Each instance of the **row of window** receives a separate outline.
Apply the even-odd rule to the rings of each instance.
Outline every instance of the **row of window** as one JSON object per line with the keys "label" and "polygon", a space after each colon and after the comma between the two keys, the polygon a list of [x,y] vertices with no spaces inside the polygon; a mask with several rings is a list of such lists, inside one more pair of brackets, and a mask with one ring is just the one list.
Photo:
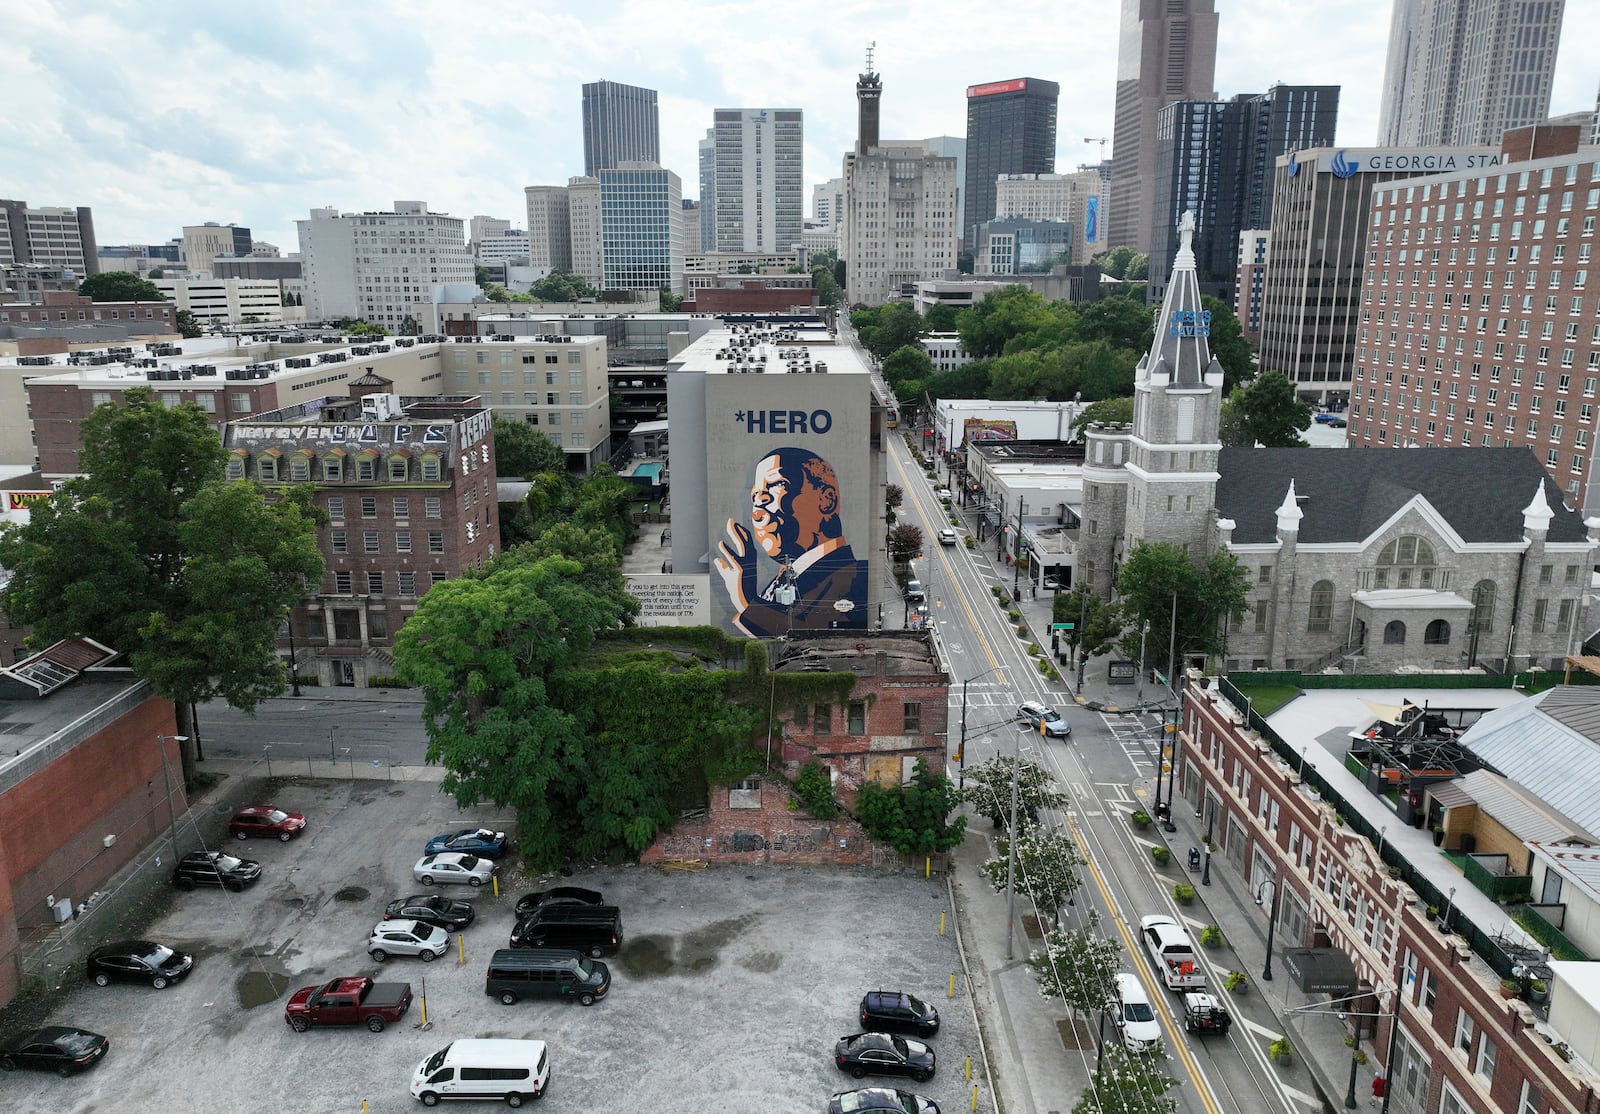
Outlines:
{"label": "row of window", "polygon": [[[363,587],[364,595],[386,595],[385,584],[389,574],[375,570],[369,570],[357,581],[357,573],[346,570],[332,572],[333,594],[347,596],[355,594],[355,585],[359,582]],[[396,595],[403,597],[417,597],[418,573],[413,570],[399,570],[395,575]],[[449,577],[443,570],[433,570],[422,574],[423,589],[442,583]]]}
{"label": "row of window", "polygon": [[[809,722],[809,733],[816,736],[827,736],[833,734],[834,707],[829,704],[815,704],[809,710],[802,708],[795,712],[794,725],[805,731]],[[862,701],[849,701],[844,708],[844,734],[857,736],[866,735],[866,703]],[[920,735],[922,730],[920,702],[902,702],[902,733],[906,735]]]}
{"label": "row of window", "polygon": [[[330,531],[329,544],[330,552],[336,555],[350,554],[349,532],[343,529],[334,529]],[[412,531],[400,530],[391,535],[392,551],[398,553],[411,553],[413,549]],[[380,531],[375,530],[362,531],[362,553],[375,554],[382,552]],[[434,554],[444,554],[444,536],[442,531],[428,531],[427,536],[427,552]]]}
{"label": "row of window", "polygon": [[[331,522],[340,526],[346,517],[346,498],[341,495],[328,495],[325,506]],[[411,517],[412,496],[398,495],[391,498],[392,515],[395,520],[403,522]],[[361,519],[371,520],[378,517],[379,496],[367,495],[359,498],[358,507]],[[424,518],[437,519],[442,516],[442,496],[424,496],[423,500]]]}
{"label": "row of window", "polygon": [[[315,481],[320,483],[373,482],[383,479],[393,482],[408,482],[415,479],[425,482],[440,482],[442,478],[442,455],[434,452],[425,452],[413,463],[408,450],[392,450],[386,458],[376,450],[359,450],[352,461],[346,461],[347,454],[341,449],[328,450],[319,456],[313,449],[293,449],[286,460],[277,449],[267,449],[254,458],[254,478],[263,483],[303,483]],[[243,479],[250,473],[250,458],[247,452],[235,449],[227,462],[226,473],[228,480]]]}

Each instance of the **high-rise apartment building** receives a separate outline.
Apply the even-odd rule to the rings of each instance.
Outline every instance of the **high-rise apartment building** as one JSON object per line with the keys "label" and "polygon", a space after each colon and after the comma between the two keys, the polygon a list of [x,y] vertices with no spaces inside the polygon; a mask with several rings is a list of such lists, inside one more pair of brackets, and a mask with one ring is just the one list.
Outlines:
{"label": "high-rise apartment building", "polygon": [[1215,99],[1214,80],[1218,19],[1213,0],[1122,0],[1113,141],[1113,164],[1107,246],[1127,246],[1139,251],[1149,251],[1156,178],[1156,142],[1157,114],[1164,104]]}
{"label": "high-rise apartment building", "polygon": [[1367,235],[1372,190],[1385,182],[1425,174],[1464,170],[1487,172],[1502,160],[1498,147],[1461,148],[1318,148],[1278,158],[1269,251],[1262,297],[1259,367],[1284,374],[1296,387],[1301,399],[1331,403],[1346,401],[1351,384],[1364,269],[1368,261]]}
{"label": "high-rise apartment building", "polygon": [[699,223],[698,234],[699,252],[711,252],[716,250],[716,128],[708,128],[705,137],[698,143],[698,164],[700,193],[698,216]]}
{"label": "high-rise apartment building", "polygon": [[841,255],[846,261],[848,301],[874,307],[894,298],[919,281],[945,277],[957,267],[957,182],[955,160],[930,154],[921,141],[882,143],[866,155],[849,154],[844,158],[845,216],[841,231]]}
{"label": "high-rise apartment building", "polygon": [[469,249],[476,253],[476,245],[480,241],[500,236],[512,227],[512,220],[483,215],[476,215],[470,218],[468,235]]}
{"label": "high-rise apartment building", "polygon": [[1233,309],[1239,321],[1244,338],[1254,346],[1259,340],[1261,328],[1261,310],[1270,240],[1270,231],[1263,229],[1245,229],[1240,231],[1237,251],[1238,271]]}
{"label": "high-rise apartment building", "polygon": [[98,254],[91,209],[87,207],[56,207],[30,208],[25,201],[0,199],[0,266],[31,265],[70,271],[79,278],[99,273]]}
{"label": "high-rise apartment building", "polygon": [[1225,101],[1176,102],[1159,110],[1157,132],[1157,177],[1151,235],[1148,299],[1153,305],[1161,302],[1178,245],[1178,223],[1185,213],[1195,214],[1195,273],[1201,292],[1232,304],[1238,275],[1237,237],[1244,228],[1269,228],[1276,157],[1290,152],[1333,144],[1339,96],[1338,86],[1277,86],[1263,94],[1242,94]]}
{"label": "high-rise apartment building", "polygon": [[843,179],[837,177],[813,186],[812,191],[813,219],[818,226],[829,228],[836,227],[843,207]]}
{"label": "high-rise apartment building", "polygon": [[593,286],[601,286],[605,275],[601,209],[601,183],[597,177],[580,176],[569,179],[567,188],[571,270]]}
{"label": "high-rise apartment building", "polygon": [[1056,142],[1056,117],[1060,86],[1055,82],[1032,78],[1018,78],[970,86],[966,89],[967,107],[966,153],[963,238],[975,244],[977,226],[996,217],[995,185],[998,175],[1017,173],[1053,173]]}
{"label": "high-rise apartment building", "polygon": [[184,258],[187,270],[192,273],[209,276],[213,274],[213,264],[216,256],[249,256],[253,245],[250,228],[230,224],[223,225],[216,222],[207,222],[198,226],[183,226]]}
{"label": "high-rise apartment building", "polygon": [[422,201],[396,201],[392,211],[345,213],[330,208],[312,209],[309,219],[296,221],[304,273],[306,310],[308,319],[352,317],[382,325],[395,333],[409,321],[422,322],[434,285],[472,283],[474,271],[465,244],[463,219],[430,212]]}
{"label": "high-rise apartment building", "polygon": [[531,254],[531,243],[528,231],[508,227],[494,234],[472,239],[471,246],[472,259],[483,264],[503,264],[528,266]]}
{"label": "high-rise apartment building", "polygon": [[1387,146],[1425,146],[1498,144],[1504,131],[1537,123],[1547,117],[1565,0],[1395,0],[1383,89],[1378,143]]}
{"label": "high-rise apartment building", "polygon": [[624,161],[659,162],[659,123],[656,91],[604,80],[582,85],[585,176],[595,177],[601,169],[614,168]]}
{"label": "high-rise apartment building", "polygon": [[[1599,500],[1589,484],[1599,437],[1595,408],[1600,405],[1600,284],[1587,282],[1600,244],[1600,170],[1592,150],[1578,150],[1579,127],[1527,129],[1523,132],[1564,133],[1566,154],[1384,182],[1373,191],[1349,412],[1349,439],[1358,446],[1531,447],[1571,504],[1592,515]],[[1526,148],[1507,139],[1506,151]]]}
{"label": "high-rise apartment building", "polygon": [[714,198],[717,253],[786,251],[799,242],[803,223],[803,116],[800,109],[722,108],[714,110]]}
{"label": "high-rise apartment building", "polygon": [[957,206],[957,229],[958,237],[966,226],[965,217],[966,150],[967,142],[964,137],[944,136],[937,136],[924,139],[924,145],[930,154],[940,157],[955,159],[958,189]]}
{"label": "high-rise apartment building", "polygon": [[1074,262],[1086,262],[1096,253],[1104,249],[1101,215],[1104,211],[1106,183],[1097,170],[1089,170],[1068,174],[1013,174],[1001,176],[996,183],[995,205],[998,219],[1015,218],[1037,221],[1064,221],[1072,224],[1075,232]]}
{"label": "high-rise apartment building", "polygon": [[663,286],[674,292],[681,291],[684,266],[684,224],[680,177],[654,163],[629,161],[599,174],[600,219],[604,289],[655,292]]}
{"label": "high-rise apartment building", "polygon": [[559,186],[528,186],[524,190],[528,225],[529,247],[529,265],[535,268],[548,268],[552,270],[571,271],[573,267],[568,188]]}

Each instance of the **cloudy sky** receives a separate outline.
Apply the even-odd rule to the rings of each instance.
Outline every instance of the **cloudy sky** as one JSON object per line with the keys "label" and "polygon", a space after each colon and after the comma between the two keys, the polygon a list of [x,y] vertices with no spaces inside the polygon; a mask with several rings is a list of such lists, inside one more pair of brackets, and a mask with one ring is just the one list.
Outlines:
{"label": "cloudy sky", "polygon": [[[315,206],[386,210],[394,199],[421,199],[451,215],[491,214],[526,224],[522,188],[582,174],[581,84],[604,78],[659,90],[663,163],[683,177],[686,196],[697,194],[697,146],[716,107],[800,107],[805,111],[807,185],[835,176],[855,128],[854,81],[870,41],[884,82],[883,138],[965,134],[964,86],[1021,75],[1060,82],[1057,170],[1097,160],[1101,149],[1082,138],[1111,135],[1118,5],[1111,0],[965,0],[953,4],[836,0],[827,4],[766,0],[534,0],[519,4],[389,2],[236,4],[211,0],[33,0],[7,6],[0,50],[5,102],[0,115],[0,194],[32,205],[92,205],[100,244],[165,242],[190,223],[235,221],[288,252],[297,249],[293,221]],[[1354,146],[1374,141],[1392,0],[1217,0],[1220,22],[1216,85],[1220,95],[1261,91],[1274,82],[1342,85],[1338,142]],[[1600,40],[1600,2],[1572,0],[1567,7],[1551,112],[1593,111],[1600,69],[1581,44]]]}

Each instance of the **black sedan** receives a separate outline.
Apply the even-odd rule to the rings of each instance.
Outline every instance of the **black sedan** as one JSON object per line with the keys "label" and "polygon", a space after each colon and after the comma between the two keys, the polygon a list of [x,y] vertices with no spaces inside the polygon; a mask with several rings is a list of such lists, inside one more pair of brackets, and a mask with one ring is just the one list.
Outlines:
{"label": "black sedan", "polygon": [[383,916],[383,920],[408,919],[436,926],[449,931],[458,931],[472,924],[475,919],[475,909],[471,903],[447,898],[437,895],[424,894],[415,895],[389,902]]}
{"label": "black sedan", "polygon": [[542,907],[554,905],[600,905],[605,902],[600,892],[580,887],[568,886],[558,886],[546,891],[536,891],[526,894],[517,901],[515,908],[515,917],[520,922]]}
{"label": "black sedan", "polygon": [[80,1029],[57,1026],[49,1026],[15,1035],[0,1042],[0,1070],[7,1071],[26,1069],[53,1071],[64,1077],[90,1069],[104,1056],[110,1045],[106,1037]]}
{"label": "black sedan", "polygon": [[163,989],[185,977],[193,967],[193,956],[159,943],[143,940],[130,940],[109,944],[91,952],[86,961],[87,975],[99,986],[105,987],[114,980],[147,983],[156,989]]}
{"label": "black sedan", "polygon": [[859,1079],[867,1075],[907,1075],[920,1082],[931,1078],[935,1071],[935,1055],[931,1048],[921,1042],[883,1033],[858,1033],[840,1038],[835,1049],[836,1066]]}
{"label": "black sedan", "polygon": [[883,1087],[868,1087],[855,1090],[836,1093],[829,1104],[829,1114],[852,1114],[869,1111],[889,1111],[898,1114],[940,1114],[939,1107],[933,1100],[905,1091]]}

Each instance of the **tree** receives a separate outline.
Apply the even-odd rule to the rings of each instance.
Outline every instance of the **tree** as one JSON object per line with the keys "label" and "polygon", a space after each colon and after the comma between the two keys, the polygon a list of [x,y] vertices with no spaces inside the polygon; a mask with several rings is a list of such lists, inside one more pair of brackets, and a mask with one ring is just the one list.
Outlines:
{"label": "tree", "polygon": [[79,283],[78,293],[96,302],[160,302],[168,300],[154,284],[130,272],[120,271],[109,271],[86,277]]}
{"label": "tree", "polygon": [[1037,320],[1034,314],[1046,304],[1039,295],[1024,285],[1010,285],[987,293],[980,301],[958,315],[957,328],[963,349],[975,358],[996,357],[1006,351],[1007,342],[1027,329]]}
{"label": "tree", "polygon": [[925,760],[918,758],[910,785],[884,786],[870,780],[860,788],[857,799],[857,815],[869,835],[889,843],[905,855],[943,852],[960,844],[965,835],[965,817],[950,818],[960,801],[958,790],[946,775],[932,772]]}
{"label": "tree", "polygon": [[881,361],[892,353],[905,346],[916,346],[917,342],[927,331],[926,322],[909,303],[888,303],[873,310],[860,311],[852,315],[851,322],[857,329],[863,346]]}
{"label": "tree", "polygon": [[885,507],[889,510],[897,509],[903,504],[904,490],[898,485],[890,483],[885,486]]}
{"label": "tree", "polygon": [[37,644],[88,636],[128,654],[134,670],[178,706],[185,782],[193,783],[198,740],[192,705],[218,696],[247,712],[286,687],[275,639],[287,608],[313,588],[324,569],[315,538],[316,513],[306,492],[295,490],[269,504],[256,484],[222,479],[224,453],[206,413],[190,402],[166,408],[147,387],[128,390],[123,404],[104,403],[82,422],[81,475],[34,509],[29,523],[0,528],[0,565],[13,571],[0,602],[12,622],[32,626]]}
{"label": "tree", "polygon": [[1244,339],[1242,327],[1233,311],[1222,300],[1205,294],[1201,300],[1204,309],[1210,312],[1208,345],[1211,355],[1217,359],[1224,371],[1224,391],[1231,391],[1237,385],[1250,378],[1254,372],[1254,356],[1249,343]]}
{"label": "tree", "polygon": [[1267,447],[1303,447],[1307,443],[1298,435],[1312,423],[1313,406],[1297,398],[1294,384],[1279,372],[1271,371],[1235,388],[1223,407],[1223,444],[1250,446],[1258,444]]}
{"label": "tree", "polygon": [[156,280],[164,277],[165,273],[164,268],[153,268],[148,272],[146,277],[150,280]]}
{"label": "tree", "polygon": [[1085,341],[1104,340],[1115,348],[1144,352],[1149,350],[1153,336],[1154,318],[1151,308],[1124,298],[1102,298],[1078,307],[1079,338]]}
{"label": "tree", "polygon": [[681,309],[684,298],[674,293],[667,284],[662,284],[659,288],[658,294],[660,310],[664,313],[675,313]]}
{"label": "tree", "polygon": [[929,308],[925,316],[925,320],[930,331],[937,332],[952,332],[956,330],[958,312],[955,307],[944,303],[937,303]]}
{"label": "tree", "polygon": [[174,325],[184,339],[193,339],[201,336],[204,331],[190,310],[177,310],[174,319]]}
{"label": "tree", "polygon": [[381,337],[389,335],[387,329],[382,325],[362,320],[358,320],[344,327],[344,332],[353,337]]}
{"label": "tree", "polygon": [[491,270],[481,264],[474,263],[474,282],[480,287],[486,287],[491,281]]}
{"label": "tree", "polygon": [[1133,546],[1118,574],[1116,583],[1122,615],[1129,628],[1122,644],[1131,656],[1137,656],[1141,626],[1148,622],[1150,635],[1146,640],[1146,656],[1166,665],[1166,655],[1161,652],[1174,637],[1179,664],[1190,654],[1218,656],[1225,652],[1228,617],[1250,611],[1251,577],[1237,559],[1225,550],[1216,550],[1199,567],[1181,547],[1168,542],[1138,542]]}
{"label": "tree", "polygon": [[1009,756],[996,756],[966,769],[965,777],[968,784],[963,793],[963,799],[991,821],[995,828],[1004,827],[1009,820],[1013,769],[1016,773],[1018,830],[1025,833],[1038,821],[1041,810],[1062,808],[1069,802],[1066,794],[1052,788],[1054,778],[1041,766],[1025,759],[1019,761]]}
{"label": "tree", "polygon": [[547,472],[560,473],[565,472],[565,453],[538,429],[526,423],[497,413],[493,417],[494,442],[497,471],[501,476],[527,478]]}
{"label": "tree", "polygon": [[1132,282],[1144,281],[1148,276],[1148,256],[1137,252],[1126,246],[1118,246],[1093,257],[1092,262],[1100,268],[1103,274],[1121,280]]}
{"label": "tree", "polygon": [[842,291],[834,279],[831,266],[815,263],[811,273],[813,284],[819,303],[824,306],[833,306],[838,304],[842,296]]}
{"label": "tree", "polygon": [[900,523],[890,528],[887,533],[887,548],[892,561],[903,564],[918,556],[923,550],[924,536],[920,528],[913,523]]}
{"label": "tree", "polygon": [[1080,1013],[1091,1014],[1105,1008],[1116,999],[1115,977],[1121,965],[1121,950],[1116,942],[1099,934],[1099,915],[1091,910],[1084,929],[1068,932],[1057,926],[1045,937],[1043,949],[1029,957],[1028,961],[1038,984],[1041,995],[1048,1000],[1060,999]]}
{"label": "tree", "polygon": [[[1015,877],[1019,886],[1034,902],[1040,912],[1052,918],[1054,928],[1058,928],[1063,909],[1075,900],[1075,895],[1082,883],[1077,869],[1088,864],[1073,840],[1060,827],[1047,830],[1024,831],[1017,836]],[[1009,838],[1001,837],[996,843],[996,856],[984,862],[980,868],[997,892],[1005,892],[1011,872]]]}
{"label": "tree", "polygon": [[1119,1044],[1108,1046],[1086,1089],[1072,1109],[1072,1114],[1176,1114],[1180,1100],[1165,1093],[1179,1084],[1160,1068],[1163,1057],[1146,1053],[1135,1055]]}
{"label": "tree", "polygon": [[918,345],[907,344],[893,351],[882,363],[882,371],[884,379],[892,388],[904,381],[925,379],[934,372],[934,365],[927,352]]}
{"label": "tree", "polygon": [[536,300],[552,302],[574,302],[598,296],[595,288],[591,286],[580,276],[573,272],[561,270],[555,270],[549,275],[533,283],[530,287],[530,293]]}
{"label": "tree", "polygon": [[1123,628],[1118,608],[1106,602],[1086,585],[1080,583],[1067,593],[1057,593],[1052,602],[1052,621],[1056,623],[1074,623],[1074,629],[1060,632],[1061,641],[1072,647],[1083,646],[1085,656],[1098,656],[1108,652],[1121,635]]}
{"label": "tree", "polygon": [[414,318],[409,314],[404,317],[400,326],[400,335],[407,336],[416,334],[420,331]]}
{"label": "tree", "polygon": [[1124,397],[1107,399],[1093,403],[1082,410],[1072,424],[1073,437],[1081,437],[1082,430],[1090,424],[1131,424],[1133,417],[1133,399]]}

